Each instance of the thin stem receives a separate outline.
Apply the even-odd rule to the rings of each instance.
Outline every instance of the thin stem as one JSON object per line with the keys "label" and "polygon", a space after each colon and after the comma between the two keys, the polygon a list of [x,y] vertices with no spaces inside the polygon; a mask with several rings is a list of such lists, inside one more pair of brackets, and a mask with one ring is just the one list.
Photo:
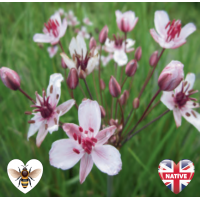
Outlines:
{"label": "thin stem", "polygon": [[18,90],[23,94],[30,100],[35,104],[37,102],[31,98],[27,93],[20,88]]}
{"label": "thin stem", "polygon": [[113,104],[114,98],[112,96],[111,107],[111,120],[113,117]]}
{"label": "thin stem", "polygon": [[63,53],[64,51],[64,49],[60,41],[60,39],[58,43],[62,51]]}
{"label": "thin stem", "polygon": [[144,117],[144,118],[157,106],[160,102],[160,100],[158,100],[155,104],[155,106],[154,104],[150,110],[149,108],[149,110]]}
{"label": "thin stem", "polygon": [[99,59],[99,69],[98,67],[99,73],[98,75],[99,79],[99,86],[100,94],[101,104],[103,107],[103,103],[102,92],[100,84],[101,76],[101,60],[102,48],[102,44],[100,47],[100,52],[99,56],[100,54]]}
{"label": "thin stem", "polygon": [[80,82],[78,85],[84,97],[86,98],[87,96],[84,91],[81,85],[80,86]]}
{"label": "thin stem", "polygon": [[116,101],[115,112],[115,120],[117,117],[117,115],[118,103],[121,104],[118,102],[118,98]]}
{"label": "thin stem", "polygon": [[121,113],[121,117],[122,115],[121,119],[123,126],[124,124],[124,114],[122,106],[119,101],[119,98],[117,101],[120,107]]}
{"label": "thin stem", "polygon": [[123,73],[124,67],[125,66],[121,67],[120,79],[120,83],[121,85]]}
{"label": "thin stem", "polygon": [[94,86],[97,99],[98,103],[99,101],[97,89],[95,78],[94,70],[92,73]]}
{"label": "thin stem", "polygon": [[132,85],[134,78],[134,76],[133,76],[130,82],[129,88],[128,91],[130,92],[131,89],[133,84]]}
{"label": "thin stem", "polygon": [[115,71],[115,77],[117,80],[117,63],[115,61],[114,65]]}
{"label": "thin stem", "polygon": [[134,110],[134,108],[132,108],[126,120],[125,119],[124,128],[126,126]]}
{"label": "thin stem", "polygon": [[136,129],[139,124],[143,119],[149,108],[155,99],[161,91],[161,89],[159,89],[153,97],[145,110],[143,114],[139,120],[136,124],[131,130],[128,134],[128,138],[130,134]]}
{"label": "thin stem", "polygon": [[[71,97],[75,100],[73,92],[73,90],[71,90]],[[76,102],[75,105],[78,111],[78,106]]]}
{"label": "thin stem", "polygon": [[151,72],[149,76],[148,75],[141,90],[138,96],[139,100],[145,88],[153,74],[158,63],[158,62],[160,59],[165,49],[163,48],[158,58],[156,63]]}
{"label": "thin stem", "polygon": [[128,77],[127,75],[126,77],[121,85],[121,89],[122,89]]}
{"label": "thin stem", "polygon": [[137,131],[131,135],[128,136],[127,139],[124,140],[121,145],[123,145],[134,136],[147,127],[151,124],[159,119],[170,111],[171,110],[166,110],[166,111],[150,122]]}
{"label": "thin stem", "polygon": [[86,79],[83,79],[86,86],[88,92],[91,100],[93,100],[93,98],[89,89],[88,85],[86,81]]}
{"label": "thin stem", "polygon": [[113,177],[108,175],[107,176],[107,197],[111,197],[112,195],[112,181]]}

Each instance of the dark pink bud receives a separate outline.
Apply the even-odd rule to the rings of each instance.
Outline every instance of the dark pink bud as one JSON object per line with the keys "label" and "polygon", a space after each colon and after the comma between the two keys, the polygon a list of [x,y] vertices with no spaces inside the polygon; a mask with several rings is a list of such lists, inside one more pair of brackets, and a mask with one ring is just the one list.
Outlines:
{"label": "dark pink bud", "polygon": [[126,75],[130,77],[133,76],[134,76],[135,72],[136,74],[137,66],[137,61],[135,60],[131,60],[126,66],[125,71]]}
{"label": "dark pink bud", "polygon": [[97,43],[96,45],[96,39],[95,41],[94,37],[91,37],[89,45],[90,50],[92,50],[95,46],[96,48]]}
{"label": "dark pink bud", "polygon": [[184,74],[183,69],[184,65],[181,62],[177,61],[171,61],[163,70],[160,75],[158,79],[158,84],[161,90],[166,91],[171,91],[175,89],[180,83],[184,78]]}
{"label": "dark pink bud", "polygon": [[6,67],[1,67],[0,70],[0,75],[1,79],[5,86],[11,89],[12,90],[18,90],[20,87],[20,78],[18,74],[14,71]]}
{"label": "dark pink bud", "polygon": [[127,90],[125,90],[124,93],[126,101],[128,100],[129,96],[129,91]]}
{"label": "dark pink bud", "polygon": [[136,109],[138,108],[140,103],[139,98],[135,98],[133,101],[133,108]]}
{"label": "dark pink bud", "polygon": [[67,84],[70,89],[75,89],[77,86],[79,82],[79,80],[78,76],[77,71],[75,68],[71,68],[73,69],[70,69],[67,79]]}
{"label": "dark pink bud", "polygon": [[140,60],[142,55],[142,51],[141,47],[138,47],[135,52],[135,58],[138,62]]}
{"label": "dark pink bud", "polygon": [[109,82],[109,88],[110,94],[114,97],[118,97],[120,95],[121,91],[121,87],[114,77],[112,75]]}
{"label": "dark pink bud", "polygon": [[158,51],[155,51],[150,57],[149,61],[149,65],[153,67],[157,64],[158,55]]}
{"label": "dark pink bud", "polygon": [[104,108],[100,105],[101,117],[102,118],[104,118],[106,116],[106,112]]}
{"label": "dark pink bud", "polygon": [[61,65],[63,69],[64,67],[64,69],[68,68],[66,64],[67,63],[65,63],[63,58],[61,58]]}
{"label": "dark pink bud", "polygon": [[102,44],[104,44],[108,36],[108,28],[106,24],[101,31],[99,35],[99,42]]}
{"label": "dark pink bud", "polygon": [[100,86],[101,90],[104,90],[105,88],[105,83],[101,78],[100,81]]}
{"label": "dark pink bud", "polygon": [[111,127],[113,125],[118,126],[118,120],[110,119],[109,124]]}

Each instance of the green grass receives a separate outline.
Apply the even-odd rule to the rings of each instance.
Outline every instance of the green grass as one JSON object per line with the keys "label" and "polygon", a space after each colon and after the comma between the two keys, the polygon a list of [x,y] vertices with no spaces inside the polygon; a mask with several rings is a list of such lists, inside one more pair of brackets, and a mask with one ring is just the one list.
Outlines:
{"label": "green grass", "polygon": [[[66,11],[72,9],[80,21],[87,15],[95,25],[87,28],[97,40],[99,35],[93,30],[96,28],[100,29],[107,23],[110,37],[118,31],[114,12],[118,9],[122,11],[133,10],[139,18],[138,22],[134,30],[128,34],[129,38],[136,40],[135,47],[142,46],[142,56],[133,84],[125,114],[127,117],[132,105],[132,101],[138,94],[149,70],[149,57],[153,51],[162,49],[154,42],[148,30],[154,27],[154,11],[164,9],[168,12],[171,19],[181,19],[183,25],[193,21],[196,25],[198,30],[189,37],[186,44],[178,49],[165,51],[152,78],[141,99],[140,107],[136,112],[134,120],[130,122],[133,126],[137,121],[148,104],[150,99],[157,90],[157,79],[162,69],[172,60],[180,60],[184,65],[185,74],[191,72],[196,73],[195,89],[199,89],[200,79],[200,38],[199,3],[0,3],[0,66],[7,66],[18,72],[21,78],[21,87],[34,98],[35,91],[41,92],[43,88],[47,88],[50,75],[55,72],[63,73],[59,53],[51,60],[46,50],[47,44],[41,50],[32,39],[34,33],[41,32],[43,25],[54,12],[61,7]],[[61,130],[52,134],[48,134],[40,148],[36,147],[35,142],[36,134],[27,141],[28,121],[30,116],[24,116],[24,111],[30,110],[31,103],[20,93],[12,91],[0,84],[0,177],[0,196],[107,196],[107,176],[94,167],[84,183],[79,184],[79,163],[71,170],[64,171],[50,166],[48,153],[53,142],[62,138],[67,138],[66,134]],[[121,150],[123,164],[122,169],[118,175],[113,177],[112,191],[114,196],[199,196],[200,172],[200,134],[195,128],[183,119],[181,127],[177,129],[171,112],[130,140]],[[158,174],[158,165],[164,159],[172,159],[177,163],[182,159],[188,159],[194,162],[195,168],[195,174],[189,185],[178,195],[173,194],[162,182]],[[43,176],[37,186],[31,191],[25,195],[16,189],[9,180],[7,173],[7,164],[13,159],[21,159],[24,163],[33,158],[40,160],[44,168]],[[106,100],[110,107],[111,97],[108,90],[109,75],[114,74],[114,65],[113,60],[102,72],[102,76],[107,86],[105,90]],[[161,102],[141,124],[138,129],[165,111],[166,108]],[[77,111],[74,106],[66,115],[61,118],[62,122],[78,123]],[[67,53],[68,45],[73,35],[70,27],[61,41]],[[70,98],[68,94],[66,84],[63,82],[60,104]],[[74,94],[79,105],[83,97],[77,87]],[[93,95],[95,95],[91,74],[87,79]],[[118,80],[122,69],[118,67]],[[134,58],[134,53],[130,53],[129,59]],[[129,79],[124,88],[129,86]],[[94,75],[97,79],[97,70]],[[86,93],[85,87],[81,82]],[[197,93],[196,98],[200,97]]]}

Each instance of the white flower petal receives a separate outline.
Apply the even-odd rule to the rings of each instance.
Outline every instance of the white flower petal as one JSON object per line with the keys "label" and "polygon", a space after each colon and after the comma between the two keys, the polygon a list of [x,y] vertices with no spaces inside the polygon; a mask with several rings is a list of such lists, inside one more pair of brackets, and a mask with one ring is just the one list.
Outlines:
{"label": "white flower petal", "polygon": [[83,183],[90,172],[93,166],[93,161],[91,155],[89,155],[86,153],[85,153],[81,160],[80,164],[80,168],[79,177],[81,185]]}
{"label": "white flower petal", "polygon": [[[77,49],[77,42],[75,38],[73,37],[70,43],[69,48],[70,54],[73,59],[73,54],[74,56],[75,52],[77,53],[81,53],[77,51],[79,51],[79,49]],[[66,55],[63,53],[62,53],[62,54]]]}
{"label": "white flower petal", "polygon": [[130,48],[131,47],[135,44],[135,41],[131,39],[127,39],[126,42],[126,49]]}
{"label": "white flower petal", "polygon": [[48,35],[49,34],[44,34],[36,33],[33,37],[33,41],[39,43],[50,43],[54,38]]}
{"label": "white flower petal", "polygon": [[76,65],[74,61],[69,58],[65,53],[62,53],[60,54],[68,68],[70,69],[75,68],[76,70]]}
{"label": "white flower petal", "polygon": [[174,100],[174,96],[173,98],[174,92],[172,91],[168,92],[163,92],[163,96],[162,94],[160,101],[161,99],[161,101],[168,109],[173,110],[173,109],[175,105]]}
{"label": "white flower petal", "polygon": [[181,31],[180,35],[178,39],[180,39],[178,40],[182,39],[180,40],[185,39],[191,34],[195,31],[196,31],[196,27],[193,23],[189,23],[185,25],[181,30]]}
{"label": "white flower petal", "polygon": [[46,122],[46,123],[48,126],[47,130],[50,132],[51,135],[54,131],[58,131],[59,127],[58,125],[59,123],[59,119],[60,115],[58,113],[54,113]]}
{"label": "white flower petal", "polygon": [[70,99],[72,100],[69,100],[63,103],[56,108],[57,110],[61,112],[60,115],[61,117],[63,115],[70,110],[73,105],[75,104],[75,100],[74,99]]}
{"label": "white flower petal", "polygon": [[98,66],[99,62],[99,59],[98,54],[95,56],[90,58],[87,65],[86,72],[88,76],[92,71],[93,71],[96,66]]}
{"label": "white flower petal", "polygon": [[80,50],[79,55],[83,55],[83,58],[85,58],[87,51],[86,43],[85,42],[83,37],[79,35],[78,34],[76,38],[77,42],[77,46],[78,45]]}
{"label": "white flower petal", "polygon": [[47,90],[47,96],[51,96],[50,97],[49,101],[53,108],[54,110],[60,98],[61,92],[61,81],[63,81],[63,76],[59,73],[55,73],[51,75],[50,78],[49,84]]}
{"label": "white flower petal", "polygon": [[62,24],[60,28],[59,37],[60,38],[64,36],[67,29],[67,20],[68,19],[64,18]]}
{"label": "white flower petal", "polygon": [[97,139],[97,141],[96,145],[101,145],[105,144],[108,140],[114,133],[116,129],[116,126],[111,126],[102,130],[97,134],[95,138]]}
{"label": "white flower petal", "polygon": [[[187,92],[188,90],[189,92],[192,88],[193,89],[194,84],[195,80],[195,74],[193,73],[189,73],[186,75],[185,82],[186,80],[188,84],[183,88],[188,88]],[[189,83],[189,87],[188,85]]]}
{"label": "white flower petal", "polygon": [[156,32],[155,29],[150,29],[150,33],[154,40],[158,43],[159,43],[159,36]]}
{"label": "white flower petal", "polygon": [[79,106],[78,112],[79,124],[84,130],[89,130],[87,129],[91,128],[95,131],[94,132],[90,134],[94,137],[95,137],[99,131],[101,123],[101,114],[99,104],[98,105],[97,101],[93,101],[88,99],[86,100],[84,100]]}
{"label": "white flower petal", "polygon": [[[60,169],[65,170],[72,168],[81,158],[84,154],[80,145],[75,141],[71,139],[60,139],[62,140],[58,140],[52,144],[51,151],[50,149],[49,156],[50,164],[55,167]],[[78,154],[73,151],[74,148],[80,151],[80,153]]]}
{"label": "white flower petal", "polygon": [[99,146],[95,147],[92,151],[92,157],[93,161],[95,164],[99,169],[99,170],[112,176],[112,175],[116,175],[121,170],[122,166],[121,156],[118,150],[114,147],[110,145],[102,145],[104,146]]}
{"label": "white flower petal", "polygon": [[30,137],[36,133],[42,124],[43,120],[43,119],[40,114],[37,114],[36,112],[35,116],[30,120],[34,120],[36,122],[32,124],[30,124],[29,130],[27,135],[27,139],[28,141]]}
{"label": "white flower petal", "polygon": [[54,46],[48,47],[47,50],[49,54],[50,58],[55,57],[53,56],[57,53],[58,49],[58,46],[56,45]]}
{"label": "white flower petal", "polygon": [[181,126],[181,112],[179,108],[174,108],[173,113],[175,121],[177,128],[180,126]]}
{"label": "white flower petal", "polygon": [[105,51],[110,53],[114,52],[115,48],[114,49],[115,43],[115,42],[110,40],[108,37],[105,42],[105,46],[103,48]]}
{"label": "white flower petal", "polygon": [[123,49],[119,50],[115,50],[113,58],[116,63],[117,61],[118,66],[122,66],[127,64],[128,60],[128,58],[126,54]]}
{"label": "white flower petal", "polygon": [[157,11],[155,12],[154,21],[156,29],[156,30],[160,36],[162,36],[164,38],[166,34],[167,30],[165,28],[167,24],[170,20],[168,15],[166,11]]}
{"label": "white flower petal", "polygon": [[36,139],[36,143],[37,147],[40,147],[41,144],[45,138],[48,132],[48,130],[45,130],[45,123],[44,121],[40,128],[37,135]]}
{"label": "white flower petal", "polygon": [[181,110],[182,116],[190,123],[197,128],[197,129],[200,133],[200,114],[195,111],[191,109],[183,109],[185,110]]}
{"label": "white flower petal", "polygon": [[61,18],[59,13],[57,12],[51,16],[50,19],[55,20],[59,23],[60,27],[61,25]]}

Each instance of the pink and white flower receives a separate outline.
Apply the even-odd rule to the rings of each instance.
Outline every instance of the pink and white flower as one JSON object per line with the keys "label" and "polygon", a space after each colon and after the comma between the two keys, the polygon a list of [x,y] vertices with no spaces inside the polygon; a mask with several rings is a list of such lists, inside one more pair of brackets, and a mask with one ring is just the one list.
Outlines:
{"label": "pink and white flower", "polygon": [[63,81],[63,77],[60,73],[56,73],[50,76],[50,78],[49,85],[47,89],[47,96],[45,91],[43,89],[43,94],[42,98],[36,91],[36,104],[31,106],[32,107],[37,108],[31,113],[35,116],[28,122],[31,124],[28,132],[27,139],[28,139],[38,131],[38,134],[36,138],[36,145],[39,147],[49,131],[51,133],[58,130],[60,116],[64,115],[75,103],[75,100],[73,99],[67,101],[58,106],[57,105],[59,101],[61,93],[61,81]]}
{"label": "pink and white flower", "polygon": [[77,33],[79,33],[77,34],[83,37],[84,38],[89,39],[90,38],[90,34],[87,32],[87,28],[83,26],[82,26],[80,31],[79,29]]}
{"label": "pink and white flower", "polygon": [[132,11],[128,11],[124,13],[120,12],[122,11],[117,10],[116,12],[115,10],[117,24],[119,29],[124,32],[128,32],[132,31],[136,24],[138,20],[138,17],[135,17],[135,13]]}
{"label": "pink and white flower", "polygon": [[154,21],[156,30],[155,32],[155,29],[150,29],[150,33],[155,41],[162,47],[168,49],[174,49],[179,47],[186,43],[186,38],[196,30],[196,26],[192,23],[190,23],[186,24],[182,29],[181,26],[181,21],[179,20],[176,21],[174,20],[171,22],[167,13],[168,12],[162,11],[157,11],[155,12]]}
{"label": "pink and white flower", "polygon": [[69,50],[71,55],[71,59],[64,53],[62,53],[60,54],[69,69],[74,68],[76,69],[80,78],[84,78],[91,73],[98,64],[99,63],[98,52],[96,48],[92,49],[89,54],[87,50],[86,44],[82,36],[78,35],[76,36],[78,37],[72,39],[69,46]]}
{"label": "pink and white flower", "polygon": [[105,51],[110,53],[114,53],[113,57],[114,61],[119,65],[117,66],[122,66],[126,64],[127,64],[128,60],[126,53],[129,53],[135,50],[131,47],[134,45],[135,41],[131,39],[126,39],[126,43],[123,38],[117,37],[114,34],[114,40],[112,41],[107,38],[106,42],[105,43],[104,49]]}
{"label": "pink and white flower", "polygon": [[56,45],[52,46],[51,46],[47,48],[47,50],[49,54],[50,58],[55,57],[53,56],[57,53],[58,49],[58,46]]}
{"label": "pink and white flower", "polygon": [[75,26],[79,24],[80,22],[76,19],[78,18],[74,15],[73,11],[70,10],[67,14],[66,12],[66,15],[69,27],[70,26]]}
{"label": "pink and white flower", "polygon": [[51,165],[57,168],[61,168],[62,170],[66,170],[72,168],[80,159],[80,170],[79,175],[80,183],[83,183],[93,167],[93,162],[99,169],[99,170],[112,176],[117,174],[121,169],[122,165],[121,156],[118,150],[114,147],[110,145],[106,144],[108,140],[114,133],[116,129],[116,126],[111,126],[100,131],[99,131],[101,123],[101,113],[99,105],[96,101],[84,100],[80,105],[78,110],[79,126],[71,123],[67,123],[63,125],[63,129],[69,137],[69,139],[65,139],[59,140],[53,143],[50,152],[49,151],[50,163]]}
{"label": "pink and white flower", "polygon": [[90,18],[85,17],[83,20],[83,21],[85,24],[90,26],[94,24],[88,19]]}
{"label": "pink and white flower", "polygon": [[43,31],[44,34],[37,33],[33,36],[33,40],[34,42],[43,43],[51,43],[53,45],[57,44],[59,41],[64,35],[66,31],[67,27],[67,21],[65,17],[63,20],[63,22],[61,22],[60,14],[57,11],[55,14],[51,16],[47,24],[45,22],[44,26]]}
{"label": "pink and white flower", "polygon": [[59,8],[57,12],[61,15],[59,16],[63,16],[65,12],[64,9],[60,8]]}
{"label": "pink and white flower", "polygon": [[190,97],[193,94],[198,92],[197,90],[193,90],[193,86],[195,81],[195,74],[191,73],[188,73],[184,82],[183,80],[178,87],[173,91],[167,92],[163,92],[163,94],[161,98],[161,101],[166,105],[168,109],[173,110],[173,113],[177,127],[181,126],[181,117],[183,116],[188,122],[192,124],[200,131],[200,114],[193,110],[193,108],[198,108],[200,104],[196,103],[197,99]]}

